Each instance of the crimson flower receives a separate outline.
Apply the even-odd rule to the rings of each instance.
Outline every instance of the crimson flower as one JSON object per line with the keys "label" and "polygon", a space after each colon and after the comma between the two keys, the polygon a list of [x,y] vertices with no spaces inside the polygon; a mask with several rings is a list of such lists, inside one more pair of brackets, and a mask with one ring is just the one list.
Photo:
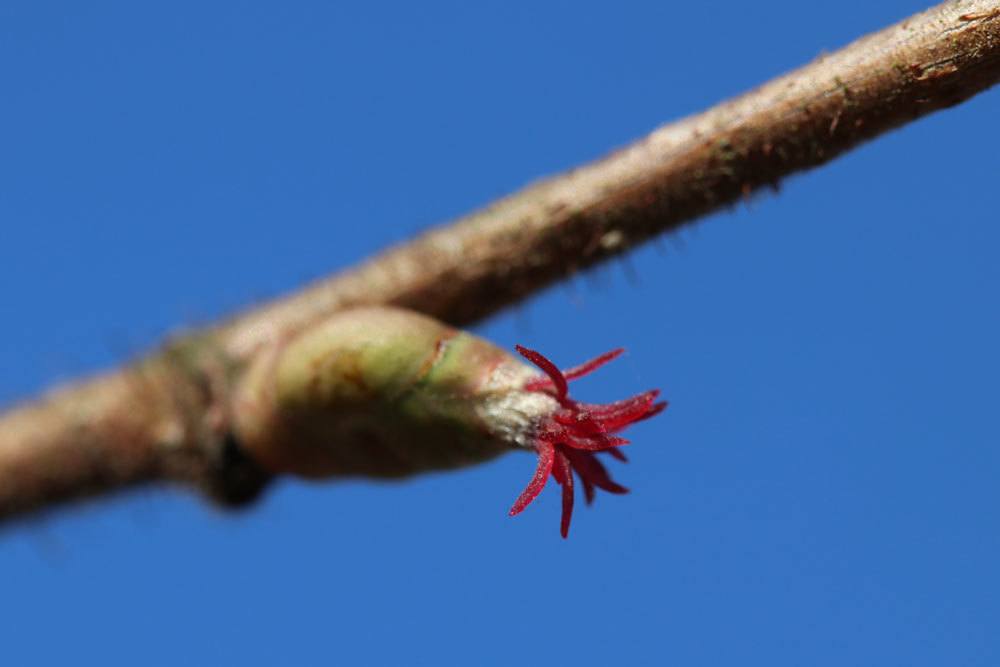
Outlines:
{"label": "crimson flower", "polygon": [[588,374],[619,356],[624,350],[613,350],[563,372],[541,353],[517,345],[517,351],[544,372],[545,376],[528,382],[523,389],[547,393],[555,398],[560,407],[539,422],[536,427],[534,444],[538,455],[538,464],[533,477],[508,512],[512,517],[524,510],[541,492],[551,475],[562,488],[561,534],[565,539],[568,535],[574,502],[574,473],[578,476],[588,505],[593,501],[597,487],[615,495],[627,493],[627,489],[613,481],[596,454],[603,452],[623,462],[627,460],[619,448],[630,441],[615,435],[632,424],[658,414],[667,407],[667,402],[656,402],[659,390],[651,390],[620,401],[606,404],[589,404],[576,401],[568,396],[568,382]]}

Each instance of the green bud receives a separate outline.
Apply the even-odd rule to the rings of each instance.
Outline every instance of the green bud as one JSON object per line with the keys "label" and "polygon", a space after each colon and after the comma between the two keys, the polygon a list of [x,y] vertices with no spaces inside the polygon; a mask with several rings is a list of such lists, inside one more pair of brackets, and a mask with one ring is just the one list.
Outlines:
{"label": "green bud", "polygon": [[236,433],[241,445],[260,463],[274,472],[289,472],[312,478],[342,475],[397,477],[424,470],[455,468],[488,460],[514,447],[533,447],[533,430],[541,417],[557,409],[556,399],[545,393],[523,391],[524,383],[538,376],[530,367],[485,340],[447,326],[428,317],[401,309],[380,307],[351,309],[337,314],[293,338],[263,351],[250,367],[237,392]]}

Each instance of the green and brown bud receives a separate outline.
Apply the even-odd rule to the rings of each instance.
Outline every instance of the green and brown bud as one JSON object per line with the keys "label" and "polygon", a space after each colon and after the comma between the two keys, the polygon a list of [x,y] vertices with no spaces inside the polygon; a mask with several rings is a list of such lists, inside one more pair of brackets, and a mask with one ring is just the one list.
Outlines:
{"label": "green and brown bud", "polygon": [[264,352],[249,370],[237,394],[237,436],[246,450],[269,469],[313,478],[340,475],[395,477],[426,470],[447,469],[486,461],[517,446],[532,448],[531,434],[537,419],[559,407],[550,395],[520,390],[536,374],[533,370],[491,343],[414,312],[382,307],[342,311],[293,339]]}
{"label": "green and brown bud", "polygon": [[534,477],[510,510],[517,515],[538,495],[551,475],[563,488],[563,536],[567,535],[573,504],[573,474],[578,476],[589,504],[596,488],[619,494],[627,490],[613,482],[595,453],[603,452],[625,461],[618,448],[628,442],[614,435],[631,424],[659,413],[667,404],[656,402],[658,391],[649,391],[615,403],[600,405],[577,402],[568,396],[567,382],[592,371],[621,354],[618,349],[564,372],[541,354],[518,346],[519,353],[545,374],[479,337],[449,327],[421,314],[395,308],[373,307],[345,310],[290,339],[262,351],[247,370],[237,389],[234,408],[236,440],[259,465],[274,473],[290,473],[309,478],[340,476],[399,477],[423,471],[447,469],[483,462],[514,449],[534,450],[540,458]]}

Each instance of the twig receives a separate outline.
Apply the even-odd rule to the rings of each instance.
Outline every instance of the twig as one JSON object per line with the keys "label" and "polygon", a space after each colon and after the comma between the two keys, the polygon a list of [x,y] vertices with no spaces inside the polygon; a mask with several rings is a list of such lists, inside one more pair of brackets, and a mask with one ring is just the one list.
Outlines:
{"label": "twig", "polygon": [[227,350],[238,358],[251,353],[255,346],[281,333],[292,331],[347,305],[391,303],[433,315],[454,325],[468,324],[518,301],[564,277],[747,196],[762,187],[775,188],[781,178],[824,163],[874,137],[940,109],[956,105],[1000,80],[1000,1],[974,0],[946,3],[858,41],[837,52],[698,115],[662,127],[645,138],[601,160],[524,189],[481,210],[229,323],[223,330]]}
{"label": "twig", "polygon": [[824,163],[867,140],[937,110],[957,104],[1000,81],[1000,0],[969,0],[944,3],[701,114],[660,128],[640,141],[597,162],[527,188],[457,222],[438,229],[281,300],[245,314],[206,333],[182,339],[144,363],[78,385],[0,417],[0,518],[62,501],[152,480],[193,481],[234,504],[254,498],[267,479],[227,437],[229,394],[233,381],[263,346],[293,334],[345,307],[363,304],[396,304],[460,325],[485,317],[560,279],[766,187],[775,187],[783,177]]}

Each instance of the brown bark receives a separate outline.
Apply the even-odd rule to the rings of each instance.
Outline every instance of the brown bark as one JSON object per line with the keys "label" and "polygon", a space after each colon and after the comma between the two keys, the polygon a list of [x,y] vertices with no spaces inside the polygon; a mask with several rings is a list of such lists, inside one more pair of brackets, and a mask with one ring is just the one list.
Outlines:
{"label": "brown bark", "polygon": [[527,188],[474,213],[229,323],[223,331],[228,351],[239,357],[274,335],[295,330],[338,309],[355,304],[390,303],[427,313],[454,325],[464,325],[491,314],[584,267],[590,266],[747,196],[762,187],[775,187],[783,177],[824,163],[874,137],[940,109],[955,105],[996,83],[1000,75],[1000,1],[974,0],[941,4],[705,112],[662,127],[641,140],[598,161]]}

